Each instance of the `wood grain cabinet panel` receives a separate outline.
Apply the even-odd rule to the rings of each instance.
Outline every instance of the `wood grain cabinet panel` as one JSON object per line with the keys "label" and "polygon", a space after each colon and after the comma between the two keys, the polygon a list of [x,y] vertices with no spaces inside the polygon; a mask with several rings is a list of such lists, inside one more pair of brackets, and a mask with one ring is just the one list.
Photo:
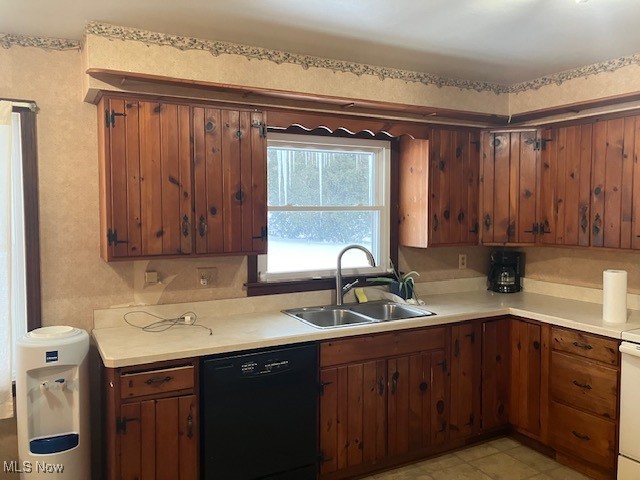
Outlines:
{"label": "wood grain cabinet panel", "polygon": [[479,131],[468,129],[431,128],[428,140],[412,139],[404,136],[400,143],[400,209],[399,240],[402,246],[423,247],[441,245],[459,245],[463,244],[476,245],[478,241],[478,195],[480,142]]}
{"label": "wood grain cabinet panel", "polygon": [[451,326],[451,365],[450,369],[451,387],[450,428],[450,438],[452,439],[472,437],[480,432],[481,418],[481,366],[482,342],[481,325],[478,321]]}
{"label": "wood grain cabinet panel", "polygon": [[481,177],[480,184],[482,205],[480,219],[481,242],[485,244],[535,244],[535,226],[537,215],[537,192],[538,152],[537,131],[527,131],[497,132],[483,132],[482,141]]}
{"label": "wood grain cabinet panel", "polygon": [[98,109],[100,156],[101,255],[106,261],[134,257],[177,256],[197,254],[245,254],[266,253],[266,141],[265,114],[261,112],[210,108],[193,103],[155,101],[112,95],[101,98]]}
{"label": "wood grain cabinet panel", "polygon": [[509,317],[482,322],[482,406],[482,431],[486,432],[502,428],[509,424],[511,372],[511,330]]}

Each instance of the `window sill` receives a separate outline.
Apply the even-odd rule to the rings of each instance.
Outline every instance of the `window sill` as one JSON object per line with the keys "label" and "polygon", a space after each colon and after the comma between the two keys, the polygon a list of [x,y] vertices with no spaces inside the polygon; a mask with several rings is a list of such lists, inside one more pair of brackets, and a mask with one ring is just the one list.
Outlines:
{"label": "window sill", "polygon": [[[246,283],[247,292],[247,296],[251,297],[254,296],[305,292],[311,291],[328,290],[335,290],[335,277],[328,277],[324,278],[306,280],[286,281],[258,282]],[[367,276],[349,276],[343,278],[343,283],[349,283],[359,279],[359,287],[365,287],[378,285],[382,285],[381,283],[367,282]],[[379,273],[370,277],[381,277]]]}

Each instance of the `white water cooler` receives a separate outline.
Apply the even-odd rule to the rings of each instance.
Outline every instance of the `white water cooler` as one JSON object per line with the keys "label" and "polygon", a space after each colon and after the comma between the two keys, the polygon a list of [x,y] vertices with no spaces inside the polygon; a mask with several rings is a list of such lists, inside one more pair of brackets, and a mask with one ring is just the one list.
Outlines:
{"label": "white water cooler", "polygon": [[86,331],[68,326],[52,326],[32,330],[17,342],[17,371],[16,388],[18,439],[21,478],[30,480],[63,478],[67,480],[87,480],[91,479],[90,466],[89,394],[88,367],[89,338]]}

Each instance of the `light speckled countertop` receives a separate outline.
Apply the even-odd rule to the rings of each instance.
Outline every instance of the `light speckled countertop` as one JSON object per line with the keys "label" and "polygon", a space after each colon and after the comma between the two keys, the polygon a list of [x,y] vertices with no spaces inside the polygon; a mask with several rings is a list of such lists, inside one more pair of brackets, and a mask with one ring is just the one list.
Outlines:
{"label": "light speckled countertop", "polygon": [[532,293],[500,294],[484,291],[465,292],[426,296],[424,308],[438,314],[434,316],[329,329],[316,329],[278,311],[246,313],[220,316],[212,312],[210,316],[199,312],[198,323],[212,329],[212,336],[206,329],[189,326],[177,326],[160,333],[146,332],[128,325],[113,326],[93,329],[93,337],[106,367],[121,367],[167,360],[245,350],[389,331],[453,323],[466,320],[510,314],[538,321],[619,339],[624,331],[640,328],[640,310],[630,310],[629,322],[622,324],[607,324],[602,321],[602,305],[598,304]]}

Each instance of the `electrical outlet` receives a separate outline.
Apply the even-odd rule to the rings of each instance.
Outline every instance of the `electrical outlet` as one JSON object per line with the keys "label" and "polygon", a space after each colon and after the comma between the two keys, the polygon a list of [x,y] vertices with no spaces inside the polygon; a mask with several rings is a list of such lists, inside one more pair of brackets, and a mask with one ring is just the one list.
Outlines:
{"label": "electrical outlet", "polygon": [[147,271],[144,273],[144,277],[145,285],[155,285],[159,283],[159,277],[157,272],[155,271]]}
{"label": "electrical outlet", "polygon": [[467,267],[467,255],[465,254],[459,254],[459,261],[458,268],[461,269],[466,269]]}
{"label": "electrical outlet", "polygon": [[211,288],[217,286],[218,274],[217,268],[213,267],[199,267],[196,269],[197,275],[197,286],[200,288]]}

